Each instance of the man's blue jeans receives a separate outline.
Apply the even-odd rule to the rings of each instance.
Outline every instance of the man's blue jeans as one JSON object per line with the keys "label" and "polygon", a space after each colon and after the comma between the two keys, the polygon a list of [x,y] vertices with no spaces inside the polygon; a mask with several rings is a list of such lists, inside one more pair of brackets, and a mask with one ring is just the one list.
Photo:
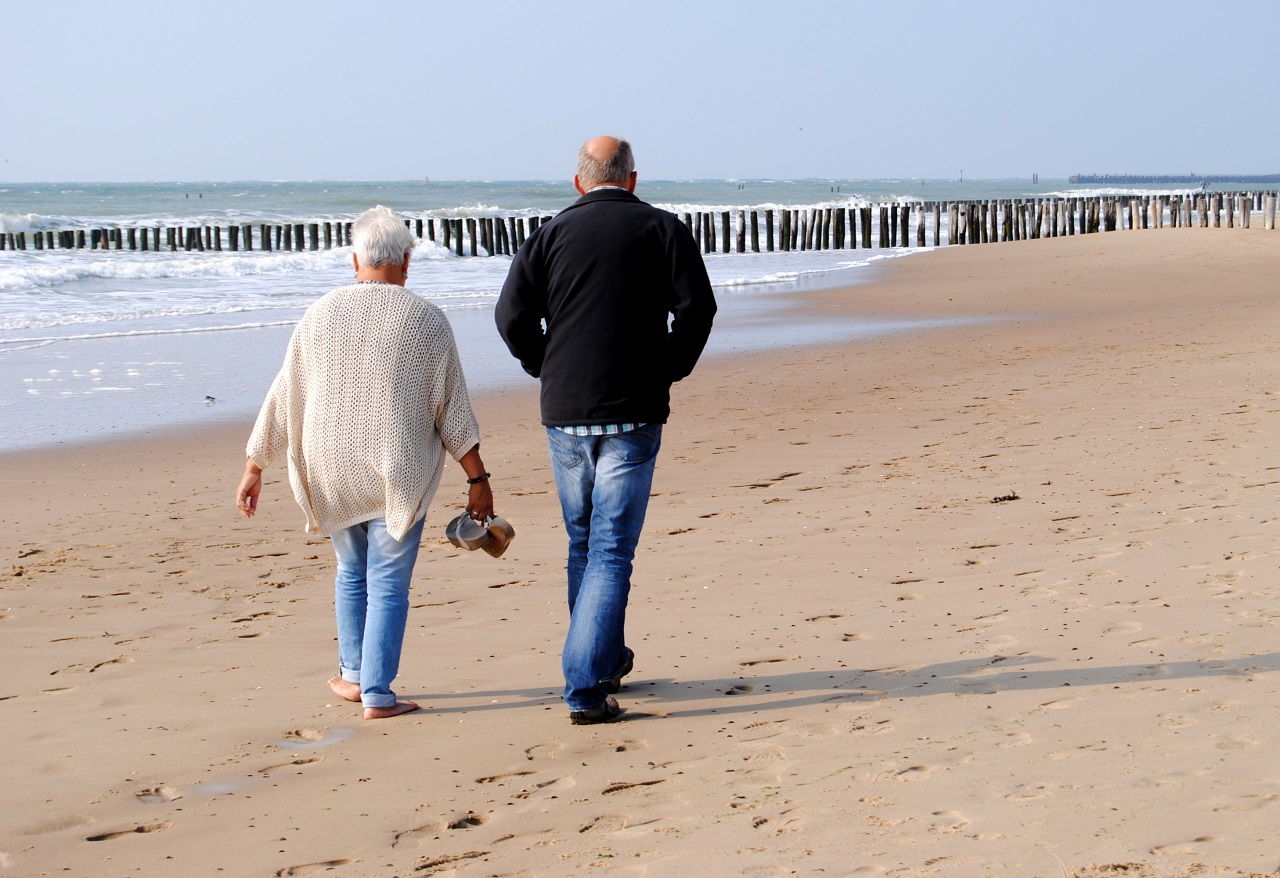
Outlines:
{"label": "man's blue jeans", "polygon": [[388,535],[385,519],[376,519],[331,533],[331,539],[337,558],[335,597],[341,678],[361,685],[363,707],[390,707],[395,705],[396,697],[390,686],[398,671],[409,606],[409,588],[425,518],[414,524],[401,542]]}
{"label": "man's blue jeans", "polygon": [[611,436],[574,436],[552,427],[547,429],[551,461],[569,542],[567,569],[570,624],[561,660],[565,681],[564,699],[571,711],[592,709],[603,703],[607,695],[598,683],[619,672],[626,658],[624,627],[634,555],[644,522],[662,431],[661,424],[653,424]]}

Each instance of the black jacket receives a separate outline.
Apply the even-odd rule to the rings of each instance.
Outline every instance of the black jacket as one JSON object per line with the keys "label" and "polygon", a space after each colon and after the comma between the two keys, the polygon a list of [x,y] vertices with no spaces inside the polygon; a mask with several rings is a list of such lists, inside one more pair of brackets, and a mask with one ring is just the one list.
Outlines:
{"label": "black jacket", "polygon": [[622,189],[594,189],[531,234],[516,253],[496,308],[496,322],[502,338],[528,374],[541,379],[542,423],[549,427],[633,422],[664,423],[668,418],[670,385],[690,374],[709,336],[717,304],[693,235],[673,214],[649,205]]}

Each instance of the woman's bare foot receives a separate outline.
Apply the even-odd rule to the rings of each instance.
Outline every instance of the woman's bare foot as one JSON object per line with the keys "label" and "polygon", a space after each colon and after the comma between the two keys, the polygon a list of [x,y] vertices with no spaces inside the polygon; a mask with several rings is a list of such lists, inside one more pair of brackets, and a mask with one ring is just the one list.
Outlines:
{"label": "woman's bare foot", "polygon": [[343,699],[354,702],[361,702],[361,688],[359,684],[353,683],[342,679],[340,675],[335,675],[328,680],[329,686],[334,693]]}
{"label": "woman's bare foot", "polygon": [[365,720],[390,718],[418,710],[420,706],[413,702],[396,702],[392,707],[366,707],[364,710],[364,716]]}

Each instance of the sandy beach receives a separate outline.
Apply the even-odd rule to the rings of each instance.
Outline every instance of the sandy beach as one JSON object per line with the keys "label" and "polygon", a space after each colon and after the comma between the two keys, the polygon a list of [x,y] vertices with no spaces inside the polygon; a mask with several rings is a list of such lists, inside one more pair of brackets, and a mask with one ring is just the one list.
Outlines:
{"label": "sandy beach", "polygon": [[463,876],[659,875],[1174,876],[1275,874],[1280,864],[1274,830],[1280,815],[1280,609],[1274,601],[1280,476],[1280,233],[1192,227],[941,249],[883,265],[874,283],[802,296],[815,321],[904,316],[963,321],[949,328],[710,359],[676,389],[634,581],[628,631],[637,666],[618,697],[628,714],[611,725],[572,727],[560,698],[564,537],[537,415],[536,384],[475,395],[498,508],[519,533],[501,560],[452,548],[443,531],[465,495],[461,471],[451,466],[429,515],[397,691],[426,709],[394,720],[366,722],[324,684],[337,668],[328,541],[305,534],[282,469],[270,473],[259,517],[246,522],[232,506],[249,421],[143,439],[0,456],[0,641],[6,666],[0,705],[9,752],[0,787],[0,875]]}

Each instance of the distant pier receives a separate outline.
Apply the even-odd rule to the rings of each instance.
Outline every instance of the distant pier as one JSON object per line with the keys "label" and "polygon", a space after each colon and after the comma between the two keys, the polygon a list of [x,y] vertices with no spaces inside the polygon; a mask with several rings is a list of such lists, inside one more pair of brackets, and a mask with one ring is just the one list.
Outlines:
{"label": "distant pier", "polygon": [[[761,210],[747,209],[679,214],[705,254],[846,249],[877,249],[987,243],[1123,230],[1171,227],[1249,227],[1253,214],[1260,213],[1264,229],[1275,229],[1276,190],[1248,192],[1210,192],[1074,197],[873,204],[851,207]],[[0,233],[0,250],[69,250],[178,252],[293,252],[327,250],[350,245],[351,221],[308,221],[295,223],[122,227]],[[529,234],[552,216],[507,216],[483,217],[406,217],[405,224],[419,239],[431,241],[458,256],[513,255]]]}
{"label": "distant pier", "polygon": [[1068,178],[1070,184],[1109,185],[1155,184],[1160,185],[1186,185],[1197,186],[1223,184],[1236,184],[1244,186],[1272,186],[1280,184],[1280,174],[1256,175],[1213,175],[1203,176],[1195,174],[1183,175],[1135,175],[1131,174],[1107,175],[1077,174]]}

